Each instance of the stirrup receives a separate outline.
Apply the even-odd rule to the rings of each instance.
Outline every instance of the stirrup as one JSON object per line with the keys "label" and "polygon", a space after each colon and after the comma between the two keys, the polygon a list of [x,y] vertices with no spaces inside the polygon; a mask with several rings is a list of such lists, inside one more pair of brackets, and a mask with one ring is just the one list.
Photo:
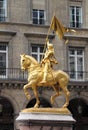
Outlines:
{"label": "stirrup", "polygon": [[44,83],[42,84],[46,83],[46,80],[43,80],[39,83]]}

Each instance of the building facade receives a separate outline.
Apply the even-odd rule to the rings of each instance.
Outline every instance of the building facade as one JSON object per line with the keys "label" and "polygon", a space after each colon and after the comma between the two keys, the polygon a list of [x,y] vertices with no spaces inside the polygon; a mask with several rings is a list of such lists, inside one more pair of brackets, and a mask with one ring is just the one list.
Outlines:
{"label": "building facade", "polygon": [[[16,119],[20,111],[28,107],[32,107],[35,102],[35,98],[33,94],[33,91],[29,89],[29,93],[32,95],[30,101],[26,98],[23,91],[23,87],[27,82],[27,72],[22,72],[20,68],[20,54],[26,54],[31,55],[37,59],[39,63],[44,53],[43,49],[44,51],[45,42],[47,35],[51,43],[53,43],[55,51],[55,56],[59,64],[54,68],[56,69],[63,70],[67,72],[70,76],[70,80],[68,86],[68,88],[71,94],[68,109],[72,112],[73,116],[76,120],[76,124],[73,126],[73,130],[88,130],[88,8],[87,10],[88,4],[88,0],[31,0],[0,0],[0,130],[17,130]],[[52,106],[50,102],[50,96],[54,93],[52,89],[48,88],[39,88],[39,97],[41,102],[40,107],[61,107],[65,101],[65,97],[64,94],[56,98],[54,105]],[[53,15],[56,15],[58,19],[62,22],[65,27],[76,30],[76,33],[72,32],[65,33],[63,40],[60,40],[56,34],[51,30],[48,35],[49,28]],[[66,40],[68,40],[68,44],[64,44]]]}

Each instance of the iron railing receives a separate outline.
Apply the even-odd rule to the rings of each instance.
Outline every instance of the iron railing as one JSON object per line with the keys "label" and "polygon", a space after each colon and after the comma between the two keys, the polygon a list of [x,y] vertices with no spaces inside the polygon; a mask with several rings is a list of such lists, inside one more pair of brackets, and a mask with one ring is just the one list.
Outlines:
{"label": "iron railing", "polygon": [[[27,80],[28,74],[26,71],[23,71],[19,68],[0,68],[0,79],[6,79],[6,80],[8,79],[11,80],[9,79],[14,80]],[[69,71],[65,70],[66,74],[67,72],[70,77],[70,81],[88,81],[88,72],[84,71]]]}
{"label": "iron railing", "polygon": [[9,79],[14,80],[26,80],[27,79],[27,75],[28,75],[26,71],[22,71],[21,69],[17,68],[0,68],[0,79],[4,79],[8,80],[6,79],[11,80]]}
{"label": "iron railing", "polygon": [[5,22],[6,21],[6,17],[4,17],[0,16],[0,22]]}
{"label": "iron railing", "polygon": [[86,71],[64,71],[67,72],[70,77],[70,81],[88,81],[88,72]]}

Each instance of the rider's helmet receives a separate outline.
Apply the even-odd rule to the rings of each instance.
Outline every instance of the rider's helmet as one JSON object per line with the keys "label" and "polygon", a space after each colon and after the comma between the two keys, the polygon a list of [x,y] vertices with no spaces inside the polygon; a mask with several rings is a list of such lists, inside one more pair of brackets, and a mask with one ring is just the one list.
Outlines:
{"label": "rider's helmet", "polygon": [[53,45],[49,43],[48,46],[49,48],[53,48]]}
{"label": "rider's helmet", "polygon": [[49,43],[48,42],[47,46],[49,49],[53,49],[53,44]]}

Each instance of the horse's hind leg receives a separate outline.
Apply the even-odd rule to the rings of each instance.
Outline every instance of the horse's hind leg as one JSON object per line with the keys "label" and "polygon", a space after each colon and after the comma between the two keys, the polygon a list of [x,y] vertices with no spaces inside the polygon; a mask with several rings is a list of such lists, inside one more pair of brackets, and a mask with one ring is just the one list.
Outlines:
{"label": "horse's hind leg", "polygon": [[[67,88],[63,89],[64,92],[66,96],[66,103],[63,105],[63,108],[66,108],[69,105],[69,97],[70,97],[70,93]],[[67,86],[66,86],[67,87]]]}
{"label": "horse's hind leg", "polygon": [[54,85],[53,88],[55,92],[55,95],[51,96],[51,104],[54,104],[54,101],[57,96],[61,95],[61,93],[59,91],[59,86],[58,85]]}
{"label": "horse's hind leg", "polygon": [[64,105],[63,104],[63,108],[65,108],[69,105],[69,101],[70,93],[67,88],[67,83],[65,83],[65,82],[62,78],[59,82],[60,86],[62,89],[66,97],[66,101]]}

